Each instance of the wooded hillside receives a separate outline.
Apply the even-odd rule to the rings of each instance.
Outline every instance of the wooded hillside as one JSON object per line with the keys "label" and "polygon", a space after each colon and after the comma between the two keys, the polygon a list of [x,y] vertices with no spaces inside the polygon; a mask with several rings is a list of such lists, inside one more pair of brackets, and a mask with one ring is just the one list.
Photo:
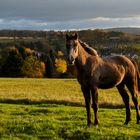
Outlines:
{"label": "wooded hillside", "polygon": [[[38,31],[20,30],[22,31],[16,30],[0,30],[0,76],[5,77],[71,77],[65,59],[66,52],[65,45],[65,37],[66,31]],[[135,59],[140,66],[140,63],[140,34],[138,33],[136,34],[123,32],[119,31],[107,30],[95,29],[97,30],[87,30],[77,31],[81,40],[85,41],[87,44],[97,50],[100,55],[103,56],[117,54],[122,54],[126,55]],[[71,31],[74,32],[76,31]]]}

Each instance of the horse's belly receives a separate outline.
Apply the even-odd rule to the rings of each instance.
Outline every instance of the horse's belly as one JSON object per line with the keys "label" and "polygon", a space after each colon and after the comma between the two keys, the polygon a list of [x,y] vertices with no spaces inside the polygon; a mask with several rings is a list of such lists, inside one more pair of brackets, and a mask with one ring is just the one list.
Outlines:
{"label": "horse's belly", "polygon": [[100,78],[100,79],[97,85],[98,85],[98,88],[105,89],[111,88],[116,86],[122,82],[123,78],[123,76],[114,77],[112,76],[113,77]]}
{"label": "horse's belly", "polygon": [[117,67],[110,69],[111,70],[105,73],[101,73],[98,77],[98,79],[96,76],[98,88],[106,89],[114,87],[121,83],[124,78],[125,74],[125,69],[121,66],[117,66]]}
{"label": "horse's belly", "polygon": [[103,89],[107,89],[115,87],[117,84],[115,83],[100,83],[98,86],[98,88]]}

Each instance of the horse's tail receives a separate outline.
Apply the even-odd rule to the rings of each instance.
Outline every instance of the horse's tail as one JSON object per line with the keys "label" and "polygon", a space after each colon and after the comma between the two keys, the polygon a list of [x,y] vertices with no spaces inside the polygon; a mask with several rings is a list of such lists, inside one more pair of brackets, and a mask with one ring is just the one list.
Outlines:
{"label": "horse's tail", "polygon": [[140,75],[138,71],[137,70],[137,75],[138,79],[137,77],[138,83],[138,90],[140,94]]}
{"label": "horse's tail", "polygon": [[140,76],[139,69],[137,63],[133,60],[131,58],[131,60],[135,67],[136,71],[136,82],[139,93],[140,93]]}

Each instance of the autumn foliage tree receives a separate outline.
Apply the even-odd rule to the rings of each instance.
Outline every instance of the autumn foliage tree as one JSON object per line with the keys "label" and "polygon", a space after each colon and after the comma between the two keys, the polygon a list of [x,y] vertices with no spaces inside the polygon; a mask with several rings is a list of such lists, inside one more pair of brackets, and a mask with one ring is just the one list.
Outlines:
{"label": "autumn foliage tree", "polygon": [[59,74],[64,74],[67,70],[67,64],[65,58],[64,60],[64,55],[62,51],[58,51],[57,54],[57,58],[55,60],[55,64],[56,72]]}
{"label": "autumn foliage tree", "polygon": [[25,60],[21,69],[22,69],[22,74],[23,72],[24,77],[33,78],[42,78],[44,76],[45,70],[45,66],[44,62],[42,62],[39,60],[38,59],[36,56],[32,56],[32,55],[28,57],[25,59]]}
{"label": "autumn foliage tree", "polygon": [[4,60],[1,60],[2,64],[1,67],[1,71],[0,71],[1,76],[6,77],[22,77],[39,78],[44,77],[45,69],[45,63],[40,60],[34,53],[34,50],[33,50],[29,48],[22,48],[24,49],[19,48],[19,49],[14,46],[12,47],[8,47],[10,48],[6,49],[8,53],[4,56],[7,58],[1,58]]}
{"label": "autumn foliage tree", "polygon": [[56,57],[55,63],[56,69],[58,73],[65,73],[67,70],[67,65],[65,60],[63,59],[59,59],[61,58],[57,59]]}

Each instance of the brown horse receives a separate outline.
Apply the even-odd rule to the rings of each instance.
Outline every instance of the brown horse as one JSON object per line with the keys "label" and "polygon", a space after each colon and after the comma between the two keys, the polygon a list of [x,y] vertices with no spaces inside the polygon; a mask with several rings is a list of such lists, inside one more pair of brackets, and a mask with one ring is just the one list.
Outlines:
{"label": "brown horse", "polygon": [[98,93],[97,88],[106,89],[111,88],[116,86],[124,102],[126,109],[126,117],[125,124],[129,124],[128,123],[131,119],[130,106],[129,101],[129,97],[125,87],[126,86],[130,92],[136,109],[136,113],[137,123],[138,125],[140,122],[140,117],[138,101],[138,93],[140,90],[140,76],[136,64],[128,58],[122,55],[110,56],[111,57],[102,58],[97,54],[96,50],[90,47],[85,43],[80,40],[79,41],[78,34],[74,34],[70,35],[66,34],[66,45],[68,57],[68,62],[71,64],[75,64],[77,69],[77,79],[81,86],[81,89],[83,93],[85,100],[86,107],[87,113],[87,125],[90,126],[91,124],[91,117],[90,106],[91,96],[92,98],[92,106],[94,110],[95,121],[94,122],[95,125],[98,125],[99,122],[98,117]]}

